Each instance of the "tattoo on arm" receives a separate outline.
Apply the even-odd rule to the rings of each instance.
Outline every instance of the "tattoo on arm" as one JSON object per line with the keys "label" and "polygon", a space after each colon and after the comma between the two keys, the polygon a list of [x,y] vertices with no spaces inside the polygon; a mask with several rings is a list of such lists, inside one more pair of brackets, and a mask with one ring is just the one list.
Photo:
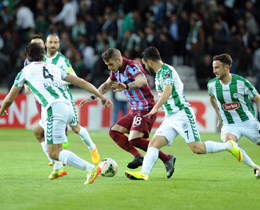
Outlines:
{"label": "tattoo on arm", "polygon": [[134,89],[139,88],[138,84],[137,86],[134,82],[128,84],[129,89]]}

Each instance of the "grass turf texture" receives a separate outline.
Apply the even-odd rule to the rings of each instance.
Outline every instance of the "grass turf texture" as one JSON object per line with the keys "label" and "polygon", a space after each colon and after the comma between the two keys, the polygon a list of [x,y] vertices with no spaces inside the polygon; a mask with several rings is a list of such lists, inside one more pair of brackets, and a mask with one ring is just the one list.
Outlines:
{"label": "grass turf texture", "polygon": [[[171,147],[163,148],[164,152],[175,155],[177,159],[175,167],[175,172],[171,178],[167,180],[164,164],[158,159],[151,173],[148,181],[136,181],[127,179],[124,174],[124,170],[129,170],[126,166],[128,162],[132,161],[133,157],[118,147],[110,138],[107,131],[89,132],[98,149],[102,159],[108,157],[116,160],[119,168],[115,177],[97,177],[93,185],[83,185],[86,179],[85,172],[67,166],[68,175],[52,181],[47,178],[53,168],[48,166],[48,160],[40,145],[33,135],[32,131],[13,129],[0,129],[0,152],[1,156],[0,169],[0,210],[27,210],[46,209],[50,210],[81,209],[132,209],[136,210],[143,209],[159,209],[163,210],[170,209],[198,209],[202,210],[221,209],[259,209],[259,191],[260,181],[254,178],[253,171],[242,163],[238,163],[228,151],[215,154],[198,155],[193,154],[183,139],[178,136]],[[70,145],[68,149],[74,152],[80,157],[91,162],[91,157],[88,149],[76,134],[69,132]],[[256,163],[260,164],[259,153],[260,148],[247,139],[242,138],[239,143]],[[209,140],[219,141],[220,133],[206,133],[200,135],[203,141]]]}

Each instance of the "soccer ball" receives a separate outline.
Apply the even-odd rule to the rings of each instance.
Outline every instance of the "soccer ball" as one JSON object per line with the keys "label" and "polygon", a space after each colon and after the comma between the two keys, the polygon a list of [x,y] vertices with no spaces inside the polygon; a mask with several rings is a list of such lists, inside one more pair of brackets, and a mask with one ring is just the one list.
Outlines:
{"label": "soccer ball", "polygon": [[99,163],[99,167],[101,168],[101,172],[100,175],[106,177],[111,177],[115,176],[115,173],[116,175],[118,169],[118,165],[117,165],[116,161],[110,158],[106,158]]}

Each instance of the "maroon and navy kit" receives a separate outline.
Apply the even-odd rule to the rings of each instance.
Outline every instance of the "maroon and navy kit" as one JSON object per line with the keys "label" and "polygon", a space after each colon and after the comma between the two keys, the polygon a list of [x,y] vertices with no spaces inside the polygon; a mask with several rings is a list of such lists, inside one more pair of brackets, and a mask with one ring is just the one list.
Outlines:
{"label": "maroon and navy kit", "polygon": [[[155,104],[154,97],[150,88],[147,83],[144,87],[133,89],[128,89],[123,91],[126,96],[131,107],[131,113],[130,113],[119,120],[115,123],[130,130],[137,130],[144,133],[144,137],[147,138],[149,137],[149,134],[156,119],[157,113],[149,118],[147,117],[143,118],[142,116],[148,113],[152,109]],[[123,63],[121,68],[115,73],[111,72],[110,78],[112,81],[116,81],[124,84],[128,84],[134,81],[137,76],[141,74],[145,75],[145,71],[140,64],[133,60],[129,60],[123,57]]]}

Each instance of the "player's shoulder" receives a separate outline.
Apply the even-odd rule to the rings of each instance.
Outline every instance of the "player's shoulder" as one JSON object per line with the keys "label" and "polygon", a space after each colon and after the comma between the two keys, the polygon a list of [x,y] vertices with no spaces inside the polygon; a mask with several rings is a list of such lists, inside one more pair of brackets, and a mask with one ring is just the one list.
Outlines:
{"label": "player's shoulder", "polygon": [[213,84],[213,83],[217,82],[218,79],[216,77],[212,79],[208,82],[208,86]]}
{"label": "player's shoulder", "polygon": [[135,73],[135,74],[139,72],[143,72],[144,74],[144,70],[142,66],[137,62],[133,60],[127,60],[126,70],[130,72]]}
{"label": "player's shoulder", "polygon": [[232,79],[237,80],[239,80],[246,83],[249,82],[247,79],[241,76],[236,74],[232,74]]}

